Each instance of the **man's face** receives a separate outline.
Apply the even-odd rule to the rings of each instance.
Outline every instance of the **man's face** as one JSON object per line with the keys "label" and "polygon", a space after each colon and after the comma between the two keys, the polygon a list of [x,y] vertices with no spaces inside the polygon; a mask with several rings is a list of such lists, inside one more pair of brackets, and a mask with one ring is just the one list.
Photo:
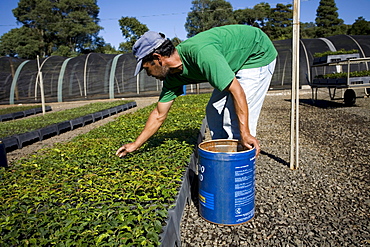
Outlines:
{"label": "man's face", "polygon": [[147,62],[143,64],[143,68],[146,71],[148,76],[150,76],[155,77],[155,78],[163,81],[170,72],[170,68],[167,66],[166,66],[159,64],[159,61],[155,59],[153,62]]}

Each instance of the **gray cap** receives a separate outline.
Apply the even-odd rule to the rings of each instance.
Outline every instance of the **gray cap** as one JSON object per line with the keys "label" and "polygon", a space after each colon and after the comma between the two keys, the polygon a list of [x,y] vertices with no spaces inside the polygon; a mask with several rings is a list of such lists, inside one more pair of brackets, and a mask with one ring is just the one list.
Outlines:
{"label": "gray cap", "polygon": [[152,31],[148,31],[137,40],[133,47],[133,53],[137,61],[137,63],[134,75],[135,77],[142,69],[142,59],[146,56],[152,53],[156,49],[161,46],[166,39],[162,37],[159,33]]}

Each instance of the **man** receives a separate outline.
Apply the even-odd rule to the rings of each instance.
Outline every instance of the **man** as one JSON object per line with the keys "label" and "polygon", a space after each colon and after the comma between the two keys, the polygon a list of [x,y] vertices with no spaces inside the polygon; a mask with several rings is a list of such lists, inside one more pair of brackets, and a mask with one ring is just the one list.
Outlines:
{"label": "man", "polygon": [[244,25],[228,25],[207,30],[181,43],[175,48],[169,40],[165,39],[163,34],[150,31],[146,33],[135,43],[133,50],[137,63],[135,74],[136,76],[142,69],[146,69],[147,74],[163,81],[163,88],[156,108],[152,111],[142,132],[133,143],[126,144],[117,150],[116,155],[122,157],[131,152],[135,151],[157,131],[165,120],[175,98],[183,93],[183,85],[194,83],[208,82],[215,88],[206,109],[206,116],[212,139],[238,139],[244,147],[250,149],[254,147],[258,156],[260,149],[258,141],[255,137],[257,122],[264,99],[270,84],[271,78],[274,70],[277,52],[269,38],[260,29]]}

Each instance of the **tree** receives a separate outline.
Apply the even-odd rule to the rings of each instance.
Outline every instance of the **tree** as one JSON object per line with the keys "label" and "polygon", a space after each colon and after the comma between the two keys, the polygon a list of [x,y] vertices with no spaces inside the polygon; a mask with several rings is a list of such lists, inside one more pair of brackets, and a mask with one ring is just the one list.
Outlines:
{"label": "tree", "polygon": [[[28,41],[27,33],[32,33],[32,41],[38,43],[38,54],[42,57],[50,56],[54,52],[61,50],[65,53],[69,54],[82,53],[86,50],[91,50],[91,46],[93,46],[98,39],[98,32],[102,29],[98,24],[99,19],[97,18],[99,10],[95,0],[76,0],[72,1],[68,0],[19,0],[17,8],[13,9],[13,13],[19,23],[23,24],[23,28],[22,32],[18,32],[19,40]],[[17,50],[15,48],[11,50]]]}
{"label": "tree", "polygon": [[244,9],[239,9],[234,11],[234,17],[237,24],[243,24],[258,27],[260,27],[257,21],[258,21],[258,13],[253,10],[253,9],[246,8]]}
{"label": "tree", "polygon": [[177,37],[175,37],[171,39],[171,41],[174,45],[175,46],[176,46],[182,42],[182,40]]}
{"label": "tree", "polygon": [[350,29],[349,30],[348,34],[353,35],[370,35],[370,21],[366,21],[363,17],[358,17],[352,25]]}
{"label": "tree", "polygon": [[[44,0],[37,1],[33,0],[19,0],[17,8],[13,9],[13,13],[19,23],[23,24],[22,28],[23,30],[20,34],[18,31],[18,35],[20,35],[19,40],[27,40],[29,39],[25,36],[29,33],[33,33],[33,35],[39,42],[41,46],[38,51],[40,56],[44,57],[51,54],[51,49],[48,41],[52,39],[50,36],[48,39],[49,34],[45,31],[50,29],[50,23],[54,22],[53,18],[54,18],[51,14],[52,4],[50,1]],[[17,54],[18,57],[23,57],[25,55]],[[14,44],[18,46],[20,43]],[[30,58],[36,58],[34,57],[27,57]],[[19,48],[16,49],[19,50]]]}
{"label": "tree", "polygon": [[317,12],[315,21],[317,26],[316,37],[325,37],[345,33],[346,27],[343,23],[342,19],[338,18],[338,11],[337,13],[338,8],[337,8],[334,0],[320,0],[319,7],[317,8]]}
{"label": "tree", "polygon": [[149,31],[148,27],[144,24],[140,23],[136,18],[132,17],[122,17],[119,21],[120,28],[123,36],[126,41],[121,43],[120,42],[119,50],[120,50],[124,53],[128,53],[132,52],[132,48],[135,43],[145,32]]}
{"label": "tree", "polygon": [[96,3],[96,0],[76,0],[72,1],[68,0],[58,0],[54,7],[55,8],[54,13],[57,17],[57,21],[53,31],[56,32],[59,44],[63,44],[69,47],[72,52],[87,53],[85,52],[94,50],[94,46],[98,46],[102,39],[102,38],[97,36],[102,27],[98,26],[99,18],[98,20],[99,9]]}
{"label": "tree", "polygon": [[37,55],[42,53],[43,51],[44,44],[34,32],[33,32],[31,28],[24,27],[12,29],[0,37],[0,56],[6,56],[6,55],[14,57],[16,56],[27,59],[33,59],[37,57]]}
{"label": "tree", "polygon": [[292,5],[290,4],[285,5],[283,4],[277,4],[275,8],[271,8],[271,11],[268,18],[268,22],[266,24],[262,29],[271,39],[276,40],[287,39],[292,37],[292,24],[293,20]]}
{"label": "tree", "polygon": [[121,52],[117,50],[116,49],[116,48],[109,43],[105,43],[104,46],[98,47],[94,52],[98,53],[109,54],[120,54]]}
{"label": "tree", "polygon": [[314,38],[316,33],[316,26],[314,22],[308,22],[306,23],[300,23],[300,35],[302,39],[305,39]]}
{"label": "tree", "polygon": [[186,31],[188,32],[187,37],[191,37],[203,31],[210,29],[214,27],[226,25],[235,23],[233,12],[233,9],[230,3],[223,0],[193,0],[192,3],[193,5],[190,12],[188,13],[187,20],[185,27]]}
{"label": "tree", "polygon": [[259,25],[260,28],[263,28],[269,20],[271,12],[271,7],[268,3],[262,2],[258,4],[256,4],[253,8],[253,9],[257,16],[257,21]]}

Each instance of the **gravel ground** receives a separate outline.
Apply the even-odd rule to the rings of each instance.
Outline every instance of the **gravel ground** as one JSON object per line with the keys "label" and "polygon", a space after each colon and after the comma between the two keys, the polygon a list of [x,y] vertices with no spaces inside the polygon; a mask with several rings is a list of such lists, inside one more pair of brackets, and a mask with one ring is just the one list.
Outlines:
{"label": "gravel ground", "polygon": [[[182,219],[182,246],[338,246],[370,246],[370,214],[369,177],[370,159],[369,139],[370,133],[370,98],[358,98],[355,107],[345,107],[342,103],[319,100],[316,105],[312,105],[310,90],[302,90],[300,97],[300,147],[299,168],[295,170],[289,169],[290,135],[290,93],[286,91],[270,92],[266,98],[259,122],[258,137],[261,143],[262,153],[258,159],[256,167],[256,176],[255,217],[247,223],[236,226],[223,226],[210,223],[201,218],[193,202],[186,206]],[[327,98],[326,91],[320,94],[321,99]]]}

